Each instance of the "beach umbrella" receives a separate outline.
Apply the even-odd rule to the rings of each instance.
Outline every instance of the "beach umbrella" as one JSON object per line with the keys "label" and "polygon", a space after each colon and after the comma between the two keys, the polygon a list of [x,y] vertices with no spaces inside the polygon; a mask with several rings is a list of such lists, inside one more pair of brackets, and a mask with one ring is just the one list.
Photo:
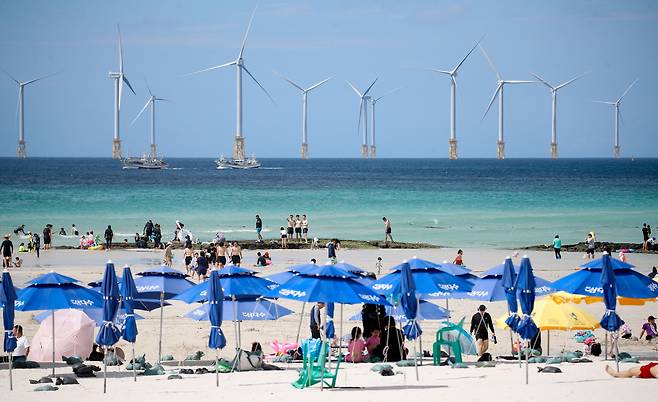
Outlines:
{"label": "beach umbrella", "polygon": [[512,331],[515,331],[519,322],[519,318],[517,314],[518,308],[515,285],[516,279],[516,273],[511,258],[507,257],[505,261],[503,274],[501,280],[501,284],[505,292],[508,308],[508,318],[505,322]]}
{"label": "beach umbrella", "polygon": [[432,299],[445,298],[456,292],[467,292],[472,289],[473,284],[466,280],[442,271],[436,268],[418,268],[412,269],[407,261],[393,268],[393,272],[380,278],[369,286],[379,294],[388,295],[401,294],[401,280],[402,282],[401,268],[406,266],[410,268],[411,274],[416,285],[416,294],[425,299]]}
{"label": "beach umbrella", "polygon": [[400,299],[400,304],[405,314],[407,321],[403,328],[403,332],[406,338],[414,342],[414,362],[417,381],[419,380],[418,367],[416,348],[416,344],[415,340],[423,333],[416,320],[418,309],[419,300],[416,295],[416,285],[413,278],[409,264],[403,264],[401,270]]}
{"label": "beach umbrella", "polygon": [[[573,303],[578,304],[582,302],[586,304],[599,303],[603,303],[603,297],[588,296],[573,294],[562,291],[559,291],[552,294],[551,296],[561,299],[563,303]],[[641,298],[643,299],[622,297],[618,296],[617,301],[619,305],[638,306],[642,306],[649,302],[654,302],[658,301],[656,298]]]}
{"label": "beach umbrella", "polygon": [[8,270],[4,269],[2,275],[2,286],[0,290],[0,302],[2,303],[3,313],[3,324],[4,328],[3,349],[8,355],[9,371],[9,380],[10,390],[13,390],[13,386],[12,365],[13,365],[12,354],[17,345],[16,339],[13,333],[15,311],[15,301],[17,297],[13,282]]}
{"label": "beach umbrella", "polygon": [[[635,266],[633,265],[612,257],[608,254],[604,252],[604,254],[599,258],[591,260],[584,264],[580,265],[580,268],[587,269],[604,269],[607,265],[611,266],[613,270],[622,269],[631,269]],[[607,258],[604,256],[607,255]]]}
{"label": "beach umbrella", "polygon": [[135,286],[141,297],[151,299],[159,298],[160,304],[160,324],[158,354],[158,362],[161,362],[162,349],[163,311],[165,304],[165,300],[168,300],[194,286],[194,283],[185,278],[189,275],[164,265],[159,267],[146,270],[138,273],[139,277],[134,281]]}
{"label": "beach umbrella", "polygon": [[[602,328],[603,328],[608,332],[616,332],[625,322],[620,318],[616,312],[617,298],[616,281],[616,277],[610,256],[605,252],[601,258],[603,266],[600,279],[603,293],[603,299],[605,304],[606,310],[600,322]],[[614,342],[616,351],[615,355],[615,359],[617,367],[617,371],[619,371],[618,350],[618,346],[617,341]],[[607,358],[607,349],[606,351],[606,360]],[[606,340],[606,347],[607,345],[607,338]]]}
{"label": "beach umbrella", "polygon": [[[332,339],[335,337],[335,333],[334,314],[335,308],[334,303],[330,302],[332,303],[327,303],[326,308],[327,314],[327,318],[325,331],[327,339]],[[342,337],[342,333],[340,336]]]}
{"label": "beach umbrella", "polygon": [[439,269],[451,274],[470,281],[473,280],[479,279],[479,277],[473,274],[470,269],[463,265],[458,265],[447,261],[443,261],[440,265]]}
{"label": "beach umbrella", "polygon": [[[505,268],[505,263],[502,263],[484,272],[482,277],[474,281],[472,289],[468,292],[464,293],[457,293],[454,298],[459,298],[476,300],[489,302],[493,302],[507,300],[507,294],[503,285],[503,275]],[[534,279],[535,283],[535,294],[538,296],[543,296],[554,292],[554,288],[552,283],[535,275]],[[519,273],[519,266],[514,266],[515,275]]]}
{"label": "beach umbrella", "polygon": [[[40,324],[37,331],[33,335],[30,341],[30,348],[29,359],[35,361],[40,362],[51,361],[53,350],[55,350],[57,357],[77,355],[85,358],[89,356],[93,349],[96,333],[96,323],[80,309],[61,309],[56,311],[56,318],[53,322],[52,315],[50,311],[50,319],[43,320]],[[55,342],[53,342],[53,333],[56,334],[54,338]]]}
{"label": "beach umbrella", "polygon": [[[151,311],[160,308],[160,304],[159,295],[155,298],[151,299],[147,298],[142,298],[140,294],[135,290],[135,296],[133,299],[133,309],[147,311]],[[89,281],[88,285],[91,289],[100,293],[101,291],[102,278],[96,281],[90,282]],[[123,285],[123,280],[121,276],[117,276],[117,282],[121,288]],[[171,305],[165,301],[164,306]],[[134,279],[133,281],[133,287],[134,285]]]}
{"label": "beach umbrella", "polygon": [[52,340],[52,374],[55,375],[55,310],[68,309],[102,308],[103,304],[103,299],[100,293],[94,291],[77,284],[78,280],[55,272],[51,272],[40,276],[28,282],[26,287],[19,292],[15,305],[17,311],[28,311],[49,310],[53,313],[51,314]]}
{"label": "beach umbrella", "polygon": [[224,348],[226,344],[226,340],[221,328],[223,317],[223,307],[224,295],[219,275],[217,270],[212,270],[209,280],[208,293],[209,315],[211,326],[208,347],[215,350],[216,354],[215,368],[216,378],[216,386],[219,387],[218,350]]}
{"label": "beach umbrella", "polygon": [[[534,309],[535,295],[535,289],[536,285],[531,263],[528,257],[524,256],[522,259],[515,285],[515,286],[523,315],[517,326],[517,332],[521,338],[528,341],[535,337],[539,330],[533,321],[531,315]],[[528,356],[529,352],[526,348],[526,385],[528,382]]]}
{"label": "beach umbrella", "polygon": [[[108,355],[108,347],[114,345],[120,338],[121,333],[114,322],[119,305],[119,288],[113,263],[109,260],[106,265],[103,281],[101,285],[103,300],[103,323],[100,328],[96,338],[96,344],[105,348],[105,355]],[[107,360],[104,358],[103,392],[106,393],[107,365]]]}
{"label": "beach umbrella", "polygon": [[[236,299],[237,309],[237,316],[234,316],[234,311],[230,303],[223,303],[223,319],[234,321],[238,320],[243,321],[252,321],[275,320],[293,313],[293,311],[270,301],[266,299],[257,298],[257,299]],[[206,303],[183,315],[186,317],[198,321],[205,321],[209,320],[209,313],[210,305]],[[225,301],[231,300],[225,298]]]}
{"label": "beach umbrella", "polygon": [[[256,276],[256,271],[233,266],[228,266],[218,271],[218,275],[220,279],[223,290],[226,297],[236,297],[236,298],[248,296],[254,298],[259,297],[268,291],[274,283],[268,279]],[[172,299],[183,301],[187,303],[202,302],[208,300],[208,292],[209,282],[207,280],[193,286],[177,295]]]}
{"label": "beach umbrella", "polygon": [[[102,326],[104,322],[103,315],[103,309],[94,308],[92,309],[85,309],[79,310],[82,312],[89,318],[94,321],[96,327]],[[115,322],[118,328],[121,328],[124,324],[127,317],[126,311],[124,308],[120,308],[117,312],[115,319]],[[32,318],[39,323],[51,317],[51,311],[44,311],[36,315]],[[136,314],[133,316],[137,320],[142,320],[145,318],[141,316]]]}
{"label": "beach umbrella", "polygon": [[137,317],[134,312],[135,304],[135,297],[138,293],[136,287],[131,271],[130,267],[126,266],[123,269],[123,273],[121,287],[121,298],[126,314],[126,318],[122,326],[121,337],[125,340],[130,343],[132,348],[133,376],[134,381],[136,381],[135,347],[136,338],[138,333],[136,322]]}
{"label": "beach umbrella", "polygon": [[[416,321],[429,320],[437,321],[440,320],[445,320],[450,318],[450,314],[448,310],[444,308],[425,300],[420,299],[418,309]],[[385,306],[386,315],[391,317],[396,320],[396,322],[406,323],[407,319],[400,304],[393,306]],[[350,321],[362,321],[362,313],[360,312],[349,318]]]}

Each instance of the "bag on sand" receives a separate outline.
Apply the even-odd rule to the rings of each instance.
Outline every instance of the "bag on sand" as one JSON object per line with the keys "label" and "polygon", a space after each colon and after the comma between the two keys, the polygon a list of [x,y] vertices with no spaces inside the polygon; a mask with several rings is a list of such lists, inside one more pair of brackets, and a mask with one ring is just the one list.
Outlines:
{"label": "bag on sand", "polygon": [[263,362],[262,354],[257,352],[252,353],[238,348],[238,352],[235,358],[231,362],[236,371],[246,371],[261,370]]}

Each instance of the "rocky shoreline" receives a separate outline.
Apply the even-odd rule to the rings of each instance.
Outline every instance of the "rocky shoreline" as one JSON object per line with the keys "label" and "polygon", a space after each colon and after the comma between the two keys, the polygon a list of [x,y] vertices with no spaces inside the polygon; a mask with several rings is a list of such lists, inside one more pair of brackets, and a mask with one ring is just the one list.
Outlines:
{"label": "rocky shoreline", "polygon": [[[642,243],[614,242],[596,242],[596,250],[601,251],[608,247],[613,251],[618,251],[623,249],[634,250],[634,252],[647,253],[657,253],[654,251],[642,251]],[[578,242],[580,243],[566,245],[562,245],[561,251],[570,252],[585,252],[587,247],[586,242]],[[553,247],[552,244],[546,244],[544,245],[536,245],[519,248],[525,250],[548,251],[552,251]]]}

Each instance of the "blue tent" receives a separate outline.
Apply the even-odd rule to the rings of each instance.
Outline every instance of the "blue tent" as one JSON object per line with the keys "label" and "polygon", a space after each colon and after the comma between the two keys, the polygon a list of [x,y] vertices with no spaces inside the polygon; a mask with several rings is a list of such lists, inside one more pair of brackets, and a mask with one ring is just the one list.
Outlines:
{"label": "blue tent", "polygon": [[391,273],[378,279],[370,287],[379,293],[385,295],[390,295],[401,294],[401,283],[402,279],[400,267],[407,266],[410,268],[412,276],[416,285],[416,293],[421,297],[425,299],[446,298],[457,292],[467,292],[472,289],[473,284],[466,280],[457,276],[452,275],[435,268],[421,268],[411,269],[410,263],[406,262],[395,267]]}
{"label": "blue tent", "polygon": [[[448,310],[444,308],[425,300],[419,300],[419,307],[416,319],[417,321],[426,320],[445,320],[450,318],[450,314]],[[385,306],[386,315],[394,318],[396,322],[405,323],[407,319],[400,304],[393,306]],[[348,319],[352,321],[362,321],[362,314],[359,312]]]}
{"label": "blue tent", "polygon": [[516,283],[516,273],[511,258],[507,257],[503,266],[505,267],[501,280],[501,284],[505,292],[508,308],[509,317],[505,321],[508,326],[512,331],[516,331],[520,319],[517,314],[518,308],[517,298],[515,285]]}
{"label": "blue tent", "polygon": [[216,386],[219,386],[218,350],[226,347],[226,340],[221,328],[223,317],[223,307],[224,295],[219,275],[217,270],[212,270],[209,280],[208,293],[209,315],[211,326],[208,345],[210,349],[215,349],[216,353],[215,369],[216,375]]}
{"label": "blue tent", "polygon": [[[3,324],[4,328],[3,347],[3,351],[11,355],[17,345],[17,341],[13,333],[15,310],[15,301],[17,297],[13,282],[9,272],[5,269],[2,274],[2,286],[0,289],[0,303],[2,304],[3,312]],[[13,390],[13,384],[12,367],[13,363],[11,359],[9,361],[9,376],[10,390]]]}
{"label": "blue tent", "polygon": [[[236,304],[237,320],[234,314],[234,310],[231,303],[226,303],[227,299],[223,305],[223,319],[230,321],[247,321],[276,320],[284,316],[291,315],[293,311],[265,299],[237,299]],[[209,311],[210,305],[206,303],[183,315],[186,317],[198,321],[204,321],[209,320]]]}

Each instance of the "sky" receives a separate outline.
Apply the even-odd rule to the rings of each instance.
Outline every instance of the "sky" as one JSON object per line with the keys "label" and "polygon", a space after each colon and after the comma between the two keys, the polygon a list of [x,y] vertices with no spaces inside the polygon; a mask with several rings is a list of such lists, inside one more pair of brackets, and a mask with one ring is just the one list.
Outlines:
{"label": "sky", "polygon": [[[371,93],[379,97],[398,87],[402,89],[381,99],[376,108],[378,157],[448,157],[450,79],[429,69],[451,69],[484,34],[482,42],[504,79],[528,80],[534,72],[556,85],[588,71],[587,76],[558,92],[558,138],[560,157],[611,157],[614,128],[613,108],[592,100],[615,101],[635,78],[640,79],[622,103],[621,156],[657,157],[658,95],[658,1],[369,1],[260,1],[244,53],[245,65],[274,98],[274,103],[245,75],[244,80],[244,132],[247,153],[262,157],[299,157],[301,139],[301,93],[278,76],[278,72],[305,87],[332,75],[333,79],[309,94],[309,145],[311,157],[359,157],[361,140],[358,130],[359,99],[346,83],[347,79],[362,89],[379,77]],[[28,156],[110,157],[113,128],[113,83],[107,73],[118,69],[117,23],[122,26],[125,73],[138,94],[123,91],[121,132],[124,156],[148,153],[149,121],[146,115],[129,125],[148,99],[146,80],[155,94],[172,101],[158,104],[156,120],[158,151],[166,157],[213,157],[232,154],[235,125],[235,68],[225,68],[186,77],[188,73],[235,60],[255,1],[59,1],[0,1],[0,68],[22,81],[49,74],[58,74],[28,86],[25,95],[25,126]],[[497,102],[483,119],[483,114],[496,87],[496,76],[478,50],[465,61],[457,78],[457,134],[460,158],[495,158],[498,120]],[[532,84],[505,88],[505,136],[507,157],[548,157],[551,128],[551,96],[544,85]],[[0,72],[0,156],[16,156],[18,134],[16,84]]]}

